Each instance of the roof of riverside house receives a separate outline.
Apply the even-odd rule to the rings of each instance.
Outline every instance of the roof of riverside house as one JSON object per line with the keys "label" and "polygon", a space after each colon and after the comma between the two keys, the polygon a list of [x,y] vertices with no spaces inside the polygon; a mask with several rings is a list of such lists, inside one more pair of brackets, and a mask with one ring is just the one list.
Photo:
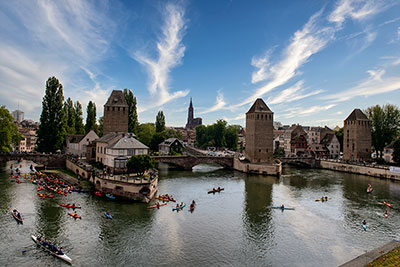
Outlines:
{"label": "roof of riverside house", "polygon": [[128,107],[124,94],[122,90],[113,90],[105,105],[105,106]]}
{"label": "roof of riverside house", "polygon": [[161,143],[158,145],[163,145],[170,146],[177,140],[183,147],[183,145],[182,141],[176,138],[169,138],[165,140]]}
{"label": "roof of riverside house", "polygon": [[331,143],[333,138],[334,138],[335,134],[333,133],[327,133],[324,137],[320,142],[321,144],[328,145]]}
{"label": "roof of riverside house", "polygon": [[369,120],[365,114],[359,109],[354,109],[352,112],[345,120],[346,121],[351,120],[349,121],[360,120]]}
{"label": "roof of riverside house", "polygon": [[266,104],[261,98],[258,98],[253,104],[247,113],[262,112],[269,113],[273,113]]}
{"label": "roof of riverside house", "polygon": [[148,147],[136,139],[133,135],[129,134],[128,135],[122,134],[121,133],[121,138],[118,139],[118,140],[111,144],[106,147],[106,148],[115,149],[148,149]]}
{"label": "roof of riverside house", "polygon": [[83,134],[76,134],[74,135],[67,135],[66,138],[67,143],[78,143],[86,136]]}

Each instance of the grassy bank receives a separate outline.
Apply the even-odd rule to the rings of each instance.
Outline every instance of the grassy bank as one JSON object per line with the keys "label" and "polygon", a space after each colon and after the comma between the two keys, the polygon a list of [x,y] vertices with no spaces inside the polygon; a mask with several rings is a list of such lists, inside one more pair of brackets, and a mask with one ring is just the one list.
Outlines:
{"label": "grassy bank", "polygon": [[369,264],[368,267],[382,267],[380,266],[395,267],[400,266],[400,247],[397,247],[391,251],[381,256]]}

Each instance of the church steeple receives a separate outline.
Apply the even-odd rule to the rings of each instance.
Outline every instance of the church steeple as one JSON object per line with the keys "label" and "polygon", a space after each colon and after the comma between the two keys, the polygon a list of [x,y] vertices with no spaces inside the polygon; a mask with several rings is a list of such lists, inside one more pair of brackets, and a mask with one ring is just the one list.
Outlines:
{"label": "church steeple", "polygon": [[190,104],[188,110],[188,123],[189,123],[193,120],[194,116],[194,111],[192,101],[192,97],[190,100]]}

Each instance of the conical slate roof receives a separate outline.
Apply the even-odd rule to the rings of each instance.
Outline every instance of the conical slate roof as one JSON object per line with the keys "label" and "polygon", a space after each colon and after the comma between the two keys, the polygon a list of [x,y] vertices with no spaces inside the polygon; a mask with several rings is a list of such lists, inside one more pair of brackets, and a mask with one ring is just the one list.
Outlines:
{"label": "conical slate roof", "polygon": [[105,105],[105,106],[128,107],[128,105],[125,99],[125,97],[122,90],[113,90]]}
{"label": "conical slate roof", "polygon": [[352,113],[344,120],[346,121],[363,120],[369,120],[365,114],[359,109],[354,109]]}
{"label": "conical slate roof", "polygon": [[266,104],[261,98],[258,98],[254,103],[246,114],[249,113],[261,112],[268,113],[273,113]]}

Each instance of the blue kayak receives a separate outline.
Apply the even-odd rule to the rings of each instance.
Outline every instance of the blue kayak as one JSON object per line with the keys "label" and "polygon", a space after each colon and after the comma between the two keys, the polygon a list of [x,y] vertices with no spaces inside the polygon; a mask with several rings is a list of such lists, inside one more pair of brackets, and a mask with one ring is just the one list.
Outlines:
{"label": "blue kayak", "polygon": [[367,229],[367,228],[366,224],[363,224],[362,226],[365,232]]}
{"label": "blue kayak", "polygon": [[112,219],[112,217],[110,213],[109,215],[106,211],[104,214],[105,214],[106,218],[111,219]]}
{"label": "blue kayak", "polygon": [[114,196],[110,194],[105,194],[105,196],[111,199],[115,199],[115,196]]}
{"label": "blue kayak", "polygon": [[294,208],[283,207],[283,208],[280,206],[272,206],[269,208],[274,209],[289,210],[294,210]]}
{"label": "blue kayak", "polygon": [[183,204],[178,207],[176,207],[172,208],[173,211],[177,210],[178,211],[184,208],[186,205],[184,202]]}

